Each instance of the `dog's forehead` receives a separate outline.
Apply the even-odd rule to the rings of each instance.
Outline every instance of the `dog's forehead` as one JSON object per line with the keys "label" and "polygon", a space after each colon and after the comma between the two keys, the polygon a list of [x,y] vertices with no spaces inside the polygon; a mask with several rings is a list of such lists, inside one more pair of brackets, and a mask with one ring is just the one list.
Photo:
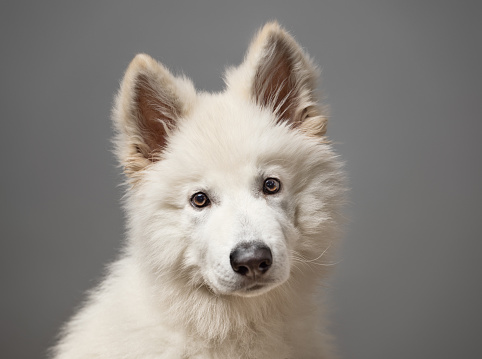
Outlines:
{"label": "dog's forehead", "polygon": [[283,126],[276,125],[276,120],[271,112],[247,101],[241,101],[224,94],[218,95],[204,95],[188,117],[182,121],[179,131],[171,143],[171,151],[185,154],[185,158],[190,160],[192,166],[202,165],[213,170],[218,166],[225,171],[228,167],[233,170],[256,166],[264,162],[270,162],[282,157],[287,146],[289,147],[293,137],[289,130]]}

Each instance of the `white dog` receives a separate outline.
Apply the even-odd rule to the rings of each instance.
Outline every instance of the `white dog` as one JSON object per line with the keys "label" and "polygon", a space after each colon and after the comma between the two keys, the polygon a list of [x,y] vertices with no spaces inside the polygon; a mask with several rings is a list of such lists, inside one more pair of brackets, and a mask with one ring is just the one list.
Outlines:
{"label": "white dog", "polygon": [[268,23],[255,37],[242,64],[226,72],[226,90],[220,94],[197,93],[189,79],[174,76],[162,65],[145,54],[137,55],[126,71],[113,111],[116,153],[124,169],[129,187],[125,202],[128,221],[127,242],[121,258],[111,265],[107,277],[90,295],[84,306],[65,327],[59,342],[52,352],[55,359],[117,358],[131,359],[191,358],[333,358],[334,354],[322,320],[316,290],[327,274],[337,236],[344,190],[341,166],[325,137],[326,117],[317,102],[316,91],[317,70],[308,56],[288,33],[276,23]]}

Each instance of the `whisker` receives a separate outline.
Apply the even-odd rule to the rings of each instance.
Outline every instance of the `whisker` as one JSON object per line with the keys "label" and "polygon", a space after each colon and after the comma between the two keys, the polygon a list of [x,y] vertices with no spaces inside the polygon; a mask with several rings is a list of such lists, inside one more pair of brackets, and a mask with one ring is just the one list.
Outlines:
{"label": "whisker", "polygon": [[294,262],[294,263],[311,264],[319,266],[324,266],[328,267],[330,266],[334,266],[340,263],[342,261],[341,260],[336,262],[322,263],[318,262],[326,253],[330,248],[332,244],[331,242],[318,257],[311,259],[309,259],[305,258],[302,254],[294,250],[293,249],[292,254],[291,256]]}

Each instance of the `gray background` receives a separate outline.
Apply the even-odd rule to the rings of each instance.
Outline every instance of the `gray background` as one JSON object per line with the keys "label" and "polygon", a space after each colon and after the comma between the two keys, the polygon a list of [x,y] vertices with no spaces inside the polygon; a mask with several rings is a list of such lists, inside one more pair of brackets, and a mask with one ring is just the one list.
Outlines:
{"label": "gray background", "polygon": [[267,20],[277,19],[293,34],[323,68],[321,87],[333,111],[328,133],[345,161],[350,178],[351,203],[347,211],[350,221],[340,255],[341,260],[331,287],[334,310],[333,326],[343,358],[482,358],[482,272],[481,199],[482,30],[480,1],[303,1],[171,2],[33,2],[3,2],[0,6],[0,146],[1,160],[0,297],[0,357],[5,358],[42,358],[60,326],[80,303],[85,290],[95,284],[107,263],[115,258],[123,238],[123,217],[119,203],[123,191],[118,185],[122,178],[110,150],[111,126],[108,114],[123,71],[136,53],[147,52],[176,72],[184,71],[201,90],[218,91],[224,87],[220,76],[225,65],[239,64],[254,32]]}

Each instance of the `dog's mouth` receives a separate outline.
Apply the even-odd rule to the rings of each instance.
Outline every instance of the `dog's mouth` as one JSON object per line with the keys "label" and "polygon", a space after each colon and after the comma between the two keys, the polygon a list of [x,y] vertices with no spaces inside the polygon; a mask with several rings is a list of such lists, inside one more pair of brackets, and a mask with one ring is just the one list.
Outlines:
{"label": "dog's mouth", "polygon": [[275,286],[273,283],[265,282],[255,282],[253,283],[240,286],[237,290],[233,291],[234,296],[235,295],[247,297],[255,296],[263,294],[269,291]]}
{"label": "dog's mouth", "polygon": [[249,292],[258,290],[264,287],[264,285],[260,284],[255,284],[255,285],[245,288],[246,291]]}
{"label": "dog's mouth", "polygon": [[246,280],[241,282],[233,283],[233,282],[222,285],[218,285],[221,283],[217,283],[217,285],[213,285],[213,283],[207,282],[206,283],[213,293],[217,295],[221,294],[224,295],[233,295],[247,297],[251,297],[259,295],[266,293],[270,290],[277,285],[275,282],[263,280],[264,281],[256,280]]}

